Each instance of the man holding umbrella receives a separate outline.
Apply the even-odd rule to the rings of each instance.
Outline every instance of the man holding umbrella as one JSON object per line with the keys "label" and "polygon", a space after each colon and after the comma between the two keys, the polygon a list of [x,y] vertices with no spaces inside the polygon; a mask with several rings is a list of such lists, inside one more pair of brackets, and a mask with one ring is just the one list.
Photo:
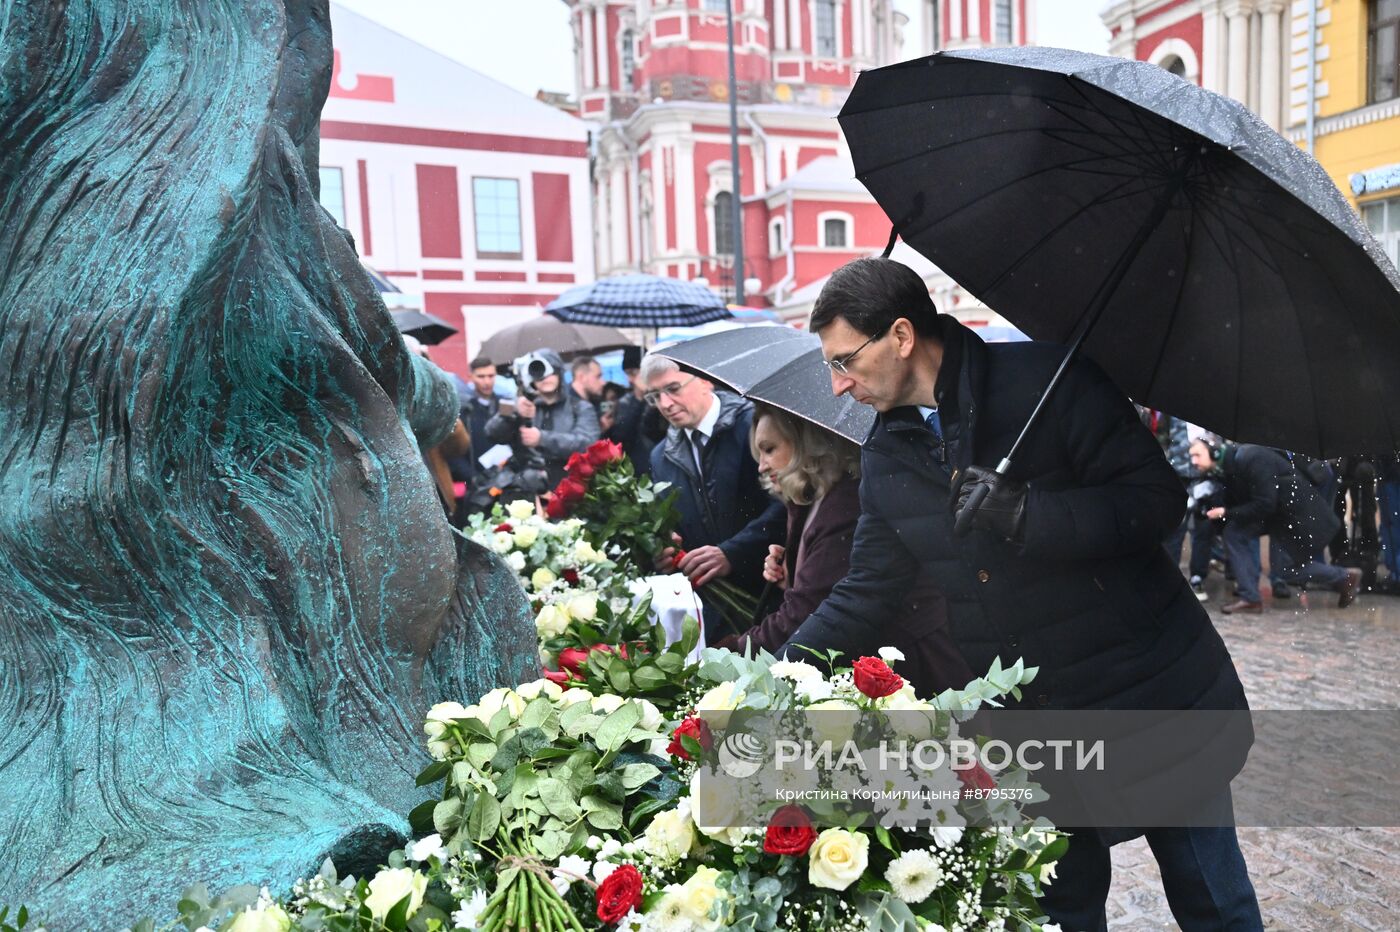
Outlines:
{"label": "man holding umbrella", "polygon": [[[1183,517],[1182,487],[1131,403],[1093,363],[1082,359],[1067,367],[1060,386],[1004,477],[983,465],[1002,461],[1063,356],[1062,348],[1036,343],[987,345],[949,316],[938,315],[918,274],[891,259],[873,258],[854,261],[834,272],[816,302],[809,327],[819,335],[834,391],[873,407],[879,415],[862,453],[861,513],[847,576],[795,634],[784,651],[792,659],[809,656],[800,648],[835,649],[851,660],[892,642],[884,626],[921,576],[944,590],[954,640],[974,671],[1020,658],[1041,670],[1023,702],[1032,709],[1245,709],[1245,696],[1226,646],[1161,544]],[[1213,792],[1201,805],[1226,814],[1219,827],[1077,832],[1042,905],[1064,929],[1105,929],[1111,843],[1145,833],[1162,870],[1164,887],[1176,920],[1185,929],[1262,929],[1259,910],[1233,827],[1229,827],[1229,781],[1244,763],[1182,749],[1182,767],[1211,773]],[[955,534],[955,515],[980,486],[987,495],[964,538]]]}

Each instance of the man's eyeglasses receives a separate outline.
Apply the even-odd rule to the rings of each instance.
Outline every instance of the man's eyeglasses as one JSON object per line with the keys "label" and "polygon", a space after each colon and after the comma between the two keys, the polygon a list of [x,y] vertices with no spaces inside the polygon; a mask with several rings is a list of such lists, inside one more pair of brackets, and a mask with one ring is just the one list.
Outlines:
{"label": "man's eyeglasses", "polygon": [[828,360],[823,359],[823,363],[830,369],[842,375],[849,375],[848,367],[851,361],[865,348],[873,342],[881,338],[889,331],[887,327],[878,333],[872,336],[850,353]]}
{"label": "man's eyeglasses", "polygon": [[660,398],[664,395],[676,398],[682,390],[698,377],[693,375],[689,379],[664,386],[660,389],[647,391],[643,395],[644,402],[653,407],[659,406]]}

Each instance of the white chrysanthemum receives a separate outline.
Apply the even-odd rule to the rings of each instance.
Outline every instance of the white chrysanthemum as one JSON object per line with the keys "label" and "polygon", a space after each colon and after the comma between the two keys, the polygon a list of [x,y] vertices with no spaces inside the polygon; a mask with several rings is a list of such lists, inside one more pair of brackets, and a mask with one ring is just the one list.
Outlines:
{"label": "white chrysanthemum", "polygon": [[618,869],[619,865],[605,860],[599,860],[593,864],[591,874],[594,882],[601,884],[613,873]]}
{"label": "white chrysanthemum", "polygon": [[831,698],[834,694],[834,686],[823,678],[799,680],[795,687],[795,693],[800,700],[809,704],[824,701]]}
{"label": "white chrysanthemum", "polygon": [[462,901],[459,909],[452,913],[451,919],[455,928],[470,929],[475,929],[487,904],[487,897],[483,891],[477,889],[468,900]]}
{"label": "white chrysanthemum", "polygon": [[962,839],[963,831],[962,826],[940,826],[933,829],[933,835],[935,843],[940,849],[947,849],[956,845]]}
{"label": "white chrysanthemum", "polygon": [[630,910],[618,923],[616,927],[617,932],[642,932],[647,928],[645,918],[634,910]]}
{"label": "white chrysanthemum", "polygon": [[905,852],[891,862],[886,870],[885,877],[895,895],[906,903],[915,904],[922,902],[945,881],[944,873],[938,861],[930,851],[922,849]]}
{"label": "white chrysanthemum", "polygon": [[895,647],[889,646],[885,646],[878,649],[877,655],[888,664],[898,661],[902,661],[906,659],[904,653]]}
{"label": "white chrysanthemum", "polygon": [[590,862],[578,855],[564,855],[553,872],[554,877],[565,881],[565,889],[574,882],[588,877],[591,867]]}
{"label": "white chrysanthemum", "polygon": [[787,679],[794,683],[823,680],[822,674],[816,667],[802,661],[791,661],[781,660],[773,663],[769,668],[770,673],[776,677]]}
{"label": "white chrysanthemum", "polygon": [[514,543],[513,534],[502,531],[495,533],[492,542],[492,549],[499,554],[504,554],[513,549]]}
{"label": "white chrysanthemum", "polygon": [[515,573],[519,573],[523,572],[527,564],[526,556],[523,552],[514,550],[505,556],[505,561],[510,569]]}

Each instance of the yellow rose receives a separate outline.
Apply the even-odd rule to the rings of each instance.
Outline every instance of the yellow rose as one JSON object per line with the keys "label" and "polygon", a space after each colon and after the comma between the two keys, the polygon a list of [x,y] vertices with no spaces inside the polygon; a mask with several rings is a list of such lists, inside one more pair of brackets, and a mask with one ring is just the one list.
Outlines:
{"label": "yellow rose", "polygon": [[428,881],[426,876],[407,868],[380,870],[368,884],[368,894],[364,902],[376,919],[383,920],[396,905],[405,898],[409,898],[408,916],[412,916],[422,904]]}
{"label": "yellow rose", "polygon": [[506,511],[510,518],[516,521],[523,521],[535,515],[536,511],[534,504],[527,500],[519,500],[509,503],[506,507]]}
{"label": "yellow rose", "polygon": [[662,812],[655,816],[644,833],[643,844],[648,853],[660,860],[669,863],[673,863],[685,857],[690,851],[694,843],[694,827],[689,812],[683,807]]}
{"label": "yellow rose", "polygon": [[588,540],[580,539],[575,542],[573,550],[575,558],[585,563],[598,563],[606,559],[604,555],[595,549]]}
{"label": "yellow rose", "polygon": [[698,701],[696,707],[702,718],[711,729],[723,729],[728,726],[729,716],[723,713],[736,708],[745,696],[743,692],[735,688],[735,682],[728,681],[719,684],[707,691]]}
{"label": "yellow rose", "polygon": [[538,636],[545,638],[555,637],[563,633],[567,628],[570,620],[568,614],[556,604],[551,603],[544,606],[537,615],[535,621]]}
{"label": "yellow rose", "polygon": [[862,833],[836,828],[829,828],[820,833],[809,851],[809,881],[813,886],[836,890],[845,890],[863,874],[868,864],[869,838]]}
{"label": "yellow rose", "polygon": [[227,928],[227,932],[287,932],[291,926],[290,916],[280,907],[275,904],[260,904],[255,908],[251,908],[237,915]]}
{"label": "yellow rose", "polygon": [[546,567],[540,567],[533,572],[531,579],[532,586],[536,590],[542,590],[548,586],[556,580],[556,575]]}
{"label": "yellow rose", "polygon": [[567,614],[573,619],[584,621],[591,621],[595,619],[597,614],[597,596],[592,594],[582,594],[574,597],[567,602]]}
{"label": "yellow rose", "polygon": [[514,531],[513,540],[516,547],[522,549],[528,549],[534,544],[538,537],[539,533],[539,529],[530,525],[526,525],[519,528]]}
{"label": "yellow rose", "polygon": [[706,932],[714,932],[723,926],[722,917],[710,918],[711,909],[723,896],[716,883],[720,873],[717,869],[702,865],[682,886],[679,892],[682,902],[682,911],[695,925]]}

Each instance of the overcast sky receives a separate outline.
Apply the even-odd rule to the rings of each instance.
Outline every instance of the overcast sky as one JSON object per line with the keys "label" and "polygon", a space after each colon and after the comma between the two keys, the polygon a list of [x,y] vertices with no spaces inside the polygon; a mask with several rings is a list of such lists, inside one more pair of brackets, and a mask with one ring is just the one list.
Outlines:
{"label": "overcast sky", "polygon": [[[563,0],[334,0],[343,5],[429,47],[462,62],[531,96],[540,89],[575,93],[568,7]],[[1108,35],[1097,15],[1110,0],[1032,0],[1037,3],[1037,44],[1066,47],[1093,52],[1106,52]],[[921,24],[917,19],[920,6],[915,0],[895,0],[896,7],[910,14],[912,21],[906,34],[911,53],[917,53]]]}

